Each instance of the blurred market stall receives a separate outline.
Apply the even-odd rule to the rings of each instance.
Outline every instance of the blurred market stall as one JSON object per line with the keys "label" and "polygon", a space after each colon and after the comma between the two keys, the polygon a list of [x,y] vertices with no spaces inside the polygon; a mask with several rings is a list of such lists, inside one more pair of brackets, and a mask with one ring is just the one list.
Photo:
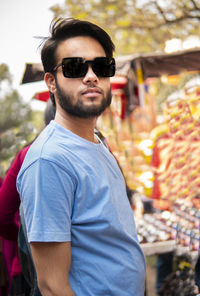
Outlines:
{"label": "blurred market stall", "polygon": [[[200,49],[184,51],[171,54],[142,54],[120,57],[116,58],[117,71],[115,77],[111,77],[111,85],[113,100],[111,105],[98,120],[98,127],[108,141],[111,150],[118,160],[123,172],[128,186],[134,193],[132,199],[132,206],[134,210],[139,240],[146,255],[158,254],[173,251],[180,255],[187,253],[191,255],[194,263],[198,255],[200,244],[200,117]],[[22,84],[43,80],[44,73],[41,64],[26,64]],[[35,93],[33,98],[38,100],[47,101],[49,97],[48,91]],[[159,88],[164,88],[160,81],[164,82],[168,89],[165,95],[161,94],[161,100],[158,107],[157,99]]]}

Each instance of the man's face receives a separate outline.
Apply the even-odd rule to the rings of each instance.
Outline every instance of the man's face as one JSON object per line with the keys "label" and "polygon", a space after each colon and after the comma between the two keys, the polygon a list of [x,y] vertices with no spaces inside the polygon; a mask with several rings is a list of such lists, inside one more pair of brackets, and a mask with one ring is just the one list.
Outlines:
{"label": "man's face", "polygon": [[[94,117],[98,116],[110,105],[111,101],[110,78],[105,78],[99,77],[95,74],[90,65],[88,71],[84,77],[78,78],[68,78],[64,77],[62,71],[62,67],[58,67],[56,74],[56,90],[54,94],[61,108],[65,110],[68,114],[79,117],[86,118]],[[104,50],[100,44],[94,39],[90,37],[84,37],[80,36],[68,39],[64,41],[58,46],[57,53],[57,64],[61,63],[63,58],[68,57],[81,57],[87,60],[92,60],[97,57],[106,57]]]}

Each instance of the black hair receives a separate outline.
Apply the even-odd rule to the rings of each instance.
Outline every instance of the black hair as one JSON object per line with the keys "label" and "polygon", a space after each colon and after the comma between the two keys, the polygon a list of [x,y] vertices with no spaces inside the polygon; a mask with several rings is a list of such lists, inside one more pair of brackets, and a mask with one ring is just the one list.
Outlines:
{"label": "black hair", "polygon": [[53,103],[51,99],[50,98],[47,102],[47,103],[44,113],[44,119],[45,125],[48,125],[52,119],[53,120],[55,118],[56,108],[55,104]]}
{"label": "black hair", "polygon": [[112,57],[115,47],[109,35],[101,28],[95,24],[90,22],[71,18],[58,18],[57,20],[53,20],[50,26],[50,37],[44,42],[43,47],[41,52],[41,56],[43,67],[45,72],[52,72],[56,65],[56,51],[59,44],[63,41],[68,39],[72,37],[82,36],[86,36],[91,37],[97,40],[102,46],[105,52],[107,57]]}

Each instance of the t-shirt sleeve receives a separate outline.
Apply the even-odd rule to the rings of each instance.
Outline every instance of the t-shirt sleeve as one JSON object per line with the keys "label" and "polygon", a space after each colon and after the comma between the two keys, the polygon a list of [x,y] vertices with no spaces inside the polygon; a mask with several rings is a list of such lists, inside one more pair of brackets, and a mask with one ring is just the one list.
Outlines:
{"label": "t-shirt sleeve", "polygon": [[18,186],[22,203],[22,208],[24,212],[25,224],[26,224],[28,240],[30,242],[65,242],[71,240],[71,217],[72,213],[75,188],[75,183],[71,174],[62,167],[55,163],[45,159],[39,159],[30,166],[21,174]]}

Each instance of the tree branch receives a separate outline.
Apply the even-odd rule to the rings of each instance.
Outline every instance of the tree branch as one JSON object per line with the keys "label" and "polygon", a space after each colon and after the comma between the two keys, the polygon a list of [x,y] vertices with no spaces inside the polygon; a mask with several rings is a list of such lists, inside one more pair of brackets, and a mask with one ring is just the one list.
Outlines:
{"label": "tree branch", "polygon": [[[129,30],[135,29],[148,30],[155,30],[162,27],[169,25],[173,25],[174,24],[179,23],[187,19],[196,19],[200,20],[200,16],[184,15],[180,17],[172,20],[167,19],[166,18],[164,22],[157,23],[156,25],[151,25],[145,24],[145,23],[144,19],[143,22],[139,22],[135,21],[134,24],[132,21],[131,25],[130,25],[125,28]],[[118,29],[124,29],[124,27],[122,26],[118,26]]]}
{"label": "tree branch", "polygon": [[191,2],[193,5],[195,9],[196,10],[200,10],[200,9],[195,1],[196,0],[191,0]]}
{"label": "tree branch", "polygon": [[[154,29],[158,27],[159,26],[163,26],[182,22],[183,20],[190,19],[195,19],[199,20],[200,18],[200,13],[199,15],[200,8],[197,5],[195,1],[196,0],[191,0],[192,3],[194,7],[191,9],[184,7],[183,11],[183,15],[179,17],[173,19],[169,19],[167,16],[167,12],[163,10],[161,6],[156,2],[158,1],[153,1],[151,2],[156,8],[161,17],[162,15],[163,22],[160,23],[155,26],[145,26],[149,29]],[[198,14],[196,15],[192,15],[192,13],[194,13],[197,12]]]}
{"label": "tree branch", "polygon": [[[200,16],[194,16],[185,14],[185,15],[182,16],[178,18],[172,20],[166,19],[166,23],[163,25],[168,24],[172,24],[179,23],[187,19],[196,19],[200,20]],[[162,27],[162,24],[161,25]]]}
{"label": "tree branch", "polygon": [[155,5],[155,6],[162,16],[164,20],[164,21],[168,21],[167,20],[164,12],[160,6],[156,1],[154,1],[151,3]]}

